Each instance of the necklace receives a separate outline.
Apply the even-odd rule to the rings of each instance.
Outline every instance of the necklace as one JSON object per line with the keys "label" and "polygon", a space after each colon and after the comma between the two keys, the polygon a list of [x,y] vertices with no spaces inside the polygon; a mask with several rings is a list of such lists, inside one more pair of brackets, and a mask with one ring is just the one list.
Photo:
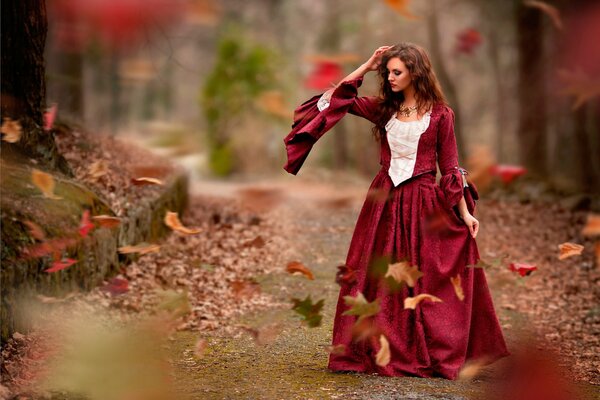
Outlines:
{"label": "necklace", "polygon": [[403,116],[405,117],[409,117],[411,114],[417,110],[417,105],[415,105],[411,107],[406,107],[402,104],[403,105],[400,105],[399,113]]}

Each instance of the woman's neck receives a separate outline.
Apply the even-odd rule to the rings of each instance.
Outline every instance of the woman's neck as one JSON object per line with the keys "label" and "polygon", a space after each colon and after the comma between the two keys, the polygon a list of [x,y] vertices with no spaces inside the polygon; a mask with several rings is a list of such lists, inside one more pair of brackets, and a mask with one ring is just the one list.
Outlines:
{"label": "woman's neck", "polygon": [[404,105],[410,107],[414,106],[416,103],[414,87],[411,85],[403,90],[404,100]]}

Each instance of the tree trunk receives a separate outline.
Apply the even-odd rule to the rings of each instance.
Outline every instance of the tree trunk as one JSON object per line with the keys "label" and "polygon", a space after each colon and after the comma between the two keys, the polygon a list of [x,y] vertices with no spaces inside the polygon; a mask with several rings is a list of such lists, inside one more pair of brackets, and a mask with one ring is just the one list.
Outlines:
{"label": "tree trunk", "polygon": [[2,147],[5,152],[19,151],[30,157],[34,158],[51,168],[60,170],[70,175],[70,171],[65,160],[59,154],[52,134],[43,130],[43,109],[45,105],[45,76],[44,49],[47,31],[47,20],[45,2],[37,0],[14,0],[2,3],[1,21],[2,25],[1,44],[2,48],[1,63],[2,96],[1,113],[3,118],[7,117],[19,121],[22,127],[22,135],[19,141],[14,144],[3,142]]}
{"label": "tree trunk", "polygon": [[543,25],[544,14],[533,8],[523,5],[520,0],[515,0],[518,50],[518,97],[519,111],[517,132],[519,140],[521,163],[526,166],[531,174],[540,178],[545,176],[547,171],[546,163],[547,159],[546,115],[545,66],[543,43],[544,34]]}

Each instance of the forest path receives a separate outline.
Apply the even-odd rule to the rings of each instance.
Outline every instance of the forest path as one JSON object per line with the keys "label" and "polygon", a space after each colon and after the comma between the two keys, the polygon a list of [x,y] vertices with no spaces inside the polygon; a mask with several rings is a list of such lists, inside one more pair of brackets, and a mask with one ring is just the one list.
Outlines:
{"label": "forest path", "polygon": [[[298,179],[292,183],[284,180],[255,185],[194,181],[191,188],[192,193],[223,197],[224,202],[235,196],[239,189],[251,187],[280,192],[285,199],[276,209],[268,213],[269,217],[283,219],[288,230],[282,232],[299,255],[298,260],[313,270],[315,281],[285,273],[283,265],[280,273],[257,276],[262,292],[270,294],[278,301],[290,304],[293,297],[303,299],[309,294],[314,302],[324,298],[323,318],[320,327],[310,328],[301,323],[297,315],[289,308],[282,308],[271,311],[244,315],[237,323],[256,327],[275,322],[280,323],[283,328],[275,340],[264,346],[257,346],[249,334],[223,335],[216,331],[199,334],[208,341],[208,347],[202,359],[195,358],[193,350],[198,337],[198,333],[184,332],[177,333],[170,353],[176,367],[175,384],[192,399],[227,399],[231,398],[272,399],[461,399],[488,398],[494,387],[494,372],[506,359],[501,360],[484,370],[478,378],[469,382],[451,381],[439,378],[429,379],[410,377],[389,378],[372,374],[334,373],[326,368],[328,357],[325,347],[331,343],[332,326],[339,289],[335,281],[336,267],[344,262],[358,213],[369,183],[327,182],[307,182]],[[527,317],[512,307],[500,308],[500,295],[506,295],[506,283],[498,276],[504,274],[498,269],[489,269],[486,273],[501,324],[508,328],[504,330],[509,349],[513,350],[526,327]],[[481,234],[492,237],[500,233],[482,230]],[[592,393],[593,387],[584,384],[587,393]]]}

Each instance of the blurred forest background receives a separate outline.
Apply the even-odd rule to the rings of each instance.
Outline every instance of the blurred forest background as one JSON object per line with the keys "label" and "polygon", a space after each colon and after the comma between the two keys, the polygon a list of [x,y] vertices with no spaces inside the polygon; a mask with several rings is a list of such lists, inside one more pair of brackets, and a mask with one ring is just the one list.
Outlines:
{"label": "blurred forest background", "polygon": [[[234,176],[284,174],[285,153],[283,139],[291,127],[293,109],[308,98],[328,88],[367,59],[378,46],[410,41],[427,48],[446,96],[457,115],[456,130],[461,162],[484,185],[491,170],[508,182],[521,173],[563,193],[600,193],[600,80],[600,4],[592,0],[550,0],[546,1],[500,0],[375,1],[355,0],[202,0],[92,1],[86,2],[51,0],[47,2],[48,32],[45,51],[48,108],[57,105],[59,119],[80,125],[86,130],[142,140],[189,165],[197,176]],[[345,119],[314,148],[309,164],[371,176],[378,170],[379,149],[371,134],[368,122],[352,116]],[[369,74],[359,95],[377,94],[377,76]]]}

